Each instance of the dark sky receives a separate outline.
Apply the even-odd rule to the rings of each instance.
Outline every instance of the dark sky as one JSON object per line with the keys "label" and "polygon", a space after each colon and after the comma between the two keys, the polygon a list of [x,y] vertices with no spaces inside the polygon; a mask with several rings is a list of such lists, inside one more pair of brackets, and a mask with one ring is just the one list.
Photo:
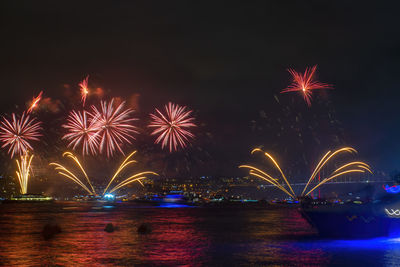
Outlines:
{"label": "dark sky", "polygon": [[[314,1],[226,1],[222,3],[199,1],[139,1],[1,1],[1,53],[0,68],[2,113],[12,112],[43,89],[46,96],[56,99],[63,98],[65,83],[74,88],[85,75],[90,74],[90,83],[104,88],[109,92],[107,97],[118,96],[127,97],[135,93],[140,94],[140,116],[146,118],[148,112],[170,101],[189,106],[196,112],[200,136],[208,136],[210,140],[199,138],[194,141],[194,146],[203,146],[218,167],[213,167],[215,172],[228,175],[242,173],[236,169],[238,163],[251,161],[249,151],[252,146],[261,145],[280,156],[283,165],[289,166],[297,158],[305,158],[302,164],[313,163],[325,151],[343,144],[351,145],[359,150],[361,158],[371,163],[374,169],[389,171],[398,168],[398,157],[400,153],[398,117],[399,89],[400,38],[398,6],[381,0],[371,4],[366,1]],[[334,90],[316,92],[312,108],[308,108],[299,94],[279,94],[291,81],[286,68],[304,69],[318,63],[318,79],[334,85]],[[294,137],[303,132],[302,146]],[[294,129],[293,136],[288,132]]]}

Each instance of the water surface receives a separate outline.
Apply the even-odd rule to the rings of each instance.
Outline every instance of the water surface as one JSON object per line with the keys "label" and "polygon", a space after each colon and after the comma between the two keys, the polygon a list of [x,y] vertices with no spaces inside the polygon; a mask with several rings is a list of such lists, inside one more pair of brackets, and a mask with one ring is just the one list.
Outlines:
{"label": "water surface", "polygon": [[[133,266],[174,266],[178,265],[195,266],[248,266],[275,265],[279,266],[356,265],[369,266],[378,265],[397,265],[400,260],[400,240],[389,238],[366,240],[329,240],[319,238],[317,234],[300,215],[295,208],[239,207],[215,207],[177,208],[141,206],[124,203],[117,204],[85,203],[70,202],[49,204],[0,204],[0,265],[5,266],[17,265],[24,266]],[[50,222],[57,223],[63,231],[50,240],[45,240],[41,234],[44,225]],[[144,223],[151,227],[151,233],[139,234],[136,228]],[[113,223],[117,228],[113,233],[103,231],[107,223]]]}

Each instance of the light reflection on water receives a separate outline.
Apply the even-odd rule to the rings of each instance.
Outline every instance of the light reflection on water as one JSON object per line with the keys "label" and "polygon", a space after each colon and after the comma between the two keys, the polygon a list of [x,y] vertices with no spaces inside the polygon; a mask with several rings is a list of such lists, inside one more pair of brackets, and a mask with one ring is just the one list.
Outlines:
{"label": "light reflection on water", "polygon": [[[211,265],[215,266],[242,265],[394,265],[400,261],[400,239],[388,238],[365,240],[329,240],[319,239],[314,230],[305,222],[294,208],[282,208],[231,207],[219,208],[157,208],[132,205],[127,203],[102,205],[98,203],[65,203],[61,204],[8,204],[0,205],[0,266],[19,265],[85,265],[89,266],[100,265],[186,265],[190,266]],[[42,227],[49,222],[56,222],[61,226],[62,232],[52,239],[45,241],[41,235]],[[143,222],[153,229],[150,234],[138,234],[137,229]],[[113,223],[117,228],[113,233],[104,232],[106,223]]]}

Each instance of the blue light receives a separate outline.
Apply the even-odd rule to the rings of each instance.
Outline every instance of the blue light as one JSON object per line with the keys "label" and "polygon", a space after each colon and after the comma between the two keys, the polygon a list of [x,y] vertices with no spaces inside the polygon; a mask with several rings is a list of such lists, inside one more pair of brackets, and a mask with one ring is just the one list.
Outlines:
{"label": "blue light", "polygon": [[114,199],[115,197],[115,196],[109,193],[108,193],[104,195],[104,198],[110,200]]}
{"label": "blue light", "polygon": [[396,185],[392,186],[385,185],[384,188],[386,191],[387,192],[391,194],[395,194],[400,193],[400,185]]}
{"label": "blue light", "polygon": [[188,205],[184,204],[170,203],[162,203],[157,207],[164,208],[192,208],[193,206]]}
{"label": "blue light", "polygon": [[183,196],[179,194],[170,194],[166,195],[166,198],[168,198],[171,199],[169,198],[178,199],[183,197]]}

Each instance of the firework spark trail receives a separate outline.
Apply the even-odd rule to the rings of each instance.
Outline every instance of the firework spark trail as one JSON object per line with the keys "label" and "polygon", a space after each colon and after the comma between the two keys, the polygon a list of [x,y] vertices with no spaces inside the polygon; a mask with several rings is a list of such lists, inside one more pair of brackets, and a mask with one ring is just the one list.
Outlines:
{"label": "firework spark trail", "polygon": [[86,99],[88,94],[89,94],[88,84],[89,74],[83,81],[79,83],[79,85],[81,93],[81,100],[84,107],[85,105]]}
{"label": "firework spark trail", "polygon": [[137,151],[134,151],[130,154],[129,154],[118,168],[110,180],[103,193],[104,194],[105,194],[110,185],[122,170],[128,166],[130,164],[138,162],[134,160],[128,160],[134,155],[135,155]]}
{"label": "firework spark trail", "polygon": [[25,153],[25,154],[21,156],[19,160],[17,159],[16,161],[18,169],[16,172],[18,180],[19,181],[21,194],[26,194],[27,192],[28,183],[30,176],[31,164],[33,157],[33,155],[29,156],[28,152]]}
{"label": "firework spark trail", "polygon": [[370,169],[371,169],[369,165],[363,162],[357,161],[353,161],[355,162],[351,162],[344,165],[335,170],[334,173],[335,173],[341,170],[353,165],[358,165],[355,167],[358,167],[364,169],[368,171],[370,171]]}
{"label": "firework spark trail", "polygon": [[[323,156],[315,168],[302,193],[301,196],[307,196],[315,190],[327,182],[342,175],[350,173],[363,173],[368,172],[372,174],[371,169],[369,165],[363,162],[359,161],[355,161],[347,163],[339,167],[330,174],[330,176],[326,177],[305,194],[304,193],[309,185],[315,177],[328,162],[335,156],[341,153],[347,152],[350,153],[356,153],[356,150],[350,147],[344,147],[333,152],[329,151]],[[249,173],[251,175],[262,179],[266,181],[275,186],[293,198],[297,197],[296,196],[292,189],[291,193],[284,188],[278,181],[278,179],[273,177],[265,172],[257,168],[250,165],[242,165],[238,168],[246,168],[250,170]],[[279,171],[284,180],[291,190],[291,187],[278,164],[274,158],[268,153],[264,152],[265,156],[271,160]],[[263,152],[261,149],[257,148],[252,150],[252,153],[260,151]]]}
{"label": "firework spark trail", "polygon": [[[154,172],[150,171],[144,171],[130,176],[119,183],[110,190],[109,193],[111,193],[129,184],[137,181],[141,184],[143,185],[141,181],[141,180],[146,178],[145,174],[146,175],[153,175],[158,176],[158,174]],[[110,185],[111,183],[111,179],[109,184]],[[106,189],[104,192],[105,195],[106,191]],[[114,177],[116,177],[115,175]]]}
{"label": "firework spark trail", "polygon": [[34,109],[35,109],[42,98],[43,91],[41,91],[37,97],[33,98],[32,102],[29,109],[27,111],[28,114],[32,112],[33,110]]}
{"label": "firework spark trail", "polygon": [[238,167],[241,168],[246,168],[250,169],[250,170],[249,174],[265,180],[270,183],[274,185],[281,190],[290,196],[290,197],[295,198],[295,194],[292,188],[282,170],[276,160],[269,154],[265,152],[258,148],[256,148],[251,151],[251,155],[252,154],[256,152],[263,152],[266,157],[267,158],[271,161],[278,170],[280,173],[284,181],[289,188],[291,192],[291,193],[284,188],[278,181],[279,179],[273,177],[265,172],[264,172],[257,168],[249,165],[242,165]]}
{"label": "firework spark trail", "polygon": [[145,174],[146,175],[153,175],[158,176],[158,174],[152,171],[144,171],[130,176],[119,183],[108,192],[111,193],[129,184],[137,181],[138,182],[143,186],[143,184],[141,181],[141,180],[146,178]]}
{"label": "firework spark trail", "polygon": [[[284,180],[288,186],[293,195],[295,195],[295,194],[291,186],[283,172],[279,165],[276,161],[269,153],[265,152],[264,151],[264,155],[271,160],[279,171]],[[258,148],[257,150],[253,150],[252,153],[258,151]]]}
{"label": "firework spark trail", "polygon": [[130,139],[135,139],[132,133],[138,133],[135,126],[130,123],[138,119],[129,117],[133,111],[132,109],[123,109],[126,102],[123,102],[114,109],[114,98],[109,102],[102,101],[100,110],[93,106],[92,107],[93,114],[97,119],[96,127],[100,128],[99,129],[99,137],[100,141],[99,148],[101,153],[105,150],[108,157],[112,156],[117,148],[123,155],[124,153],[121,147],[122,144],[127,143],[131,144]]}
{"label": "firework spark trail", "polygon": [[99,137],[98,117],[95,116],[85,111],[81,112],[72,111],[69,115],[67,119],[67,123],[62,126],[64,128],[68,130],[68,133],[63,136],[62,139],[65,139],[69,142],[68,147],[72,147],[74,150],[80,145],[82,145],[82,154],[85,155],[91,153],[94,155],[98,153],[97,152],[99,147]]}
{"label": "firework spark trail", "polygon": [[[69,152],[65,152],[62,156],[72,159],[76,164],[79,168],[85,177],[87,182],[91,186],[91,191],[80,178],[71,171],[64,166],[58,163],[50,163],[50,166],[54,166],[56,171],[61,175],[66,177],[74,182],[79,185],[91,195],[96,195],[95,189],[94,189],[90,180],[83,166],[78,159],[73,153]],[[144,171],[130,176],[119,183],[110,190],[109,193],[115,192],[117,190],[127,185],[136,181],[143,185],[141,180],[147,178],[148,175],[154,175],[158,176],[158,174],[154,172],[150,171]],[[126,167],[138,161],[134,160],[130,160],[132,156],[137,152],[134,151],[126,157],[113,176],[110,180],[106,188],[102,194],[105,195],[109,187],[112,183]]]}
{"label": "firework spark trail", "polygon": [[303,195],[311,181],[315,178],[316,174],[320,172],[321,170],[334,156],[344,152],[351,153],[357,153],[357,151],[353,148],[349,147],[345,147],[334,151],[332,154],[331,151],[329,151],[324,155],[314,170],[306,185],[303,190],[301,195]]}
{"label": "firework spark trail", "polygon": [[307,68],[303,74],[296,71],[292,69],[288,69],[288,71],[292,76],[293,80],[291,85],[290,85],[285,89],[280,92],[282,93],[298,91],[302,93],[305,100],[308,106],[311,106],[312,90],[321,89],[332,89],[332,86],[328,84],[320,82],[314,79],[314,75],[317,67],[316,65],[311,68]]}
{"label": "firework spark trail", "polygon": [[[131,183],[137,181],[141,183],[141,180],[147,178],[143,175],[158,175],[157,173],[150,171],[144,171],[146,172],[141,172],[130,176],[119,183],[108,192],[111,193],[122,187]],[[123,170],[131,164],[136,163],[138,162],[135,160],[130,160],[136,153],[138,151],[134,151],[128,155],[120,165],[110,180],[108,184],[103,193],[103,195],[105,194],[112,183],[120,174]]]}
{"label": "firework spark trail", "polygon": [[[329,177],[325,178],[310,190],[305,194],[305,196],[309,195],[309,194],[322,185],[331,180],[339,176],[349,173],[353,173],[357,172],[362,173],[368,172],[372,174],[372,173],[371,169],[369,165],[363,162],[357,161],[356,161],[345,164],[333,171]],[[355,169],[351,169],[345,170],[350,167]],[[302,194],[304,194],[304,189]],[[338,172],[341,171],[343,172]]]}
{"label": "firework spark trail", "polygon": [[191,115],[192,111],[190,110],[186,111],[186,107],[175,104],[169,102],[165,107],[166,114],[164,114],[157,109],[155,114],[150,114],[152,120],[148,127],[155,128],[151,134],[152,135],[156,135],[158,136],[155,142],[156,144],[161,143],[162,148],[168,146],[170,151],[177,150],[179,145],[182,148],[186,147],[187,143],[189,142],[189,138],[194,138],[194,135],[188,129],[192,127],[196,127],[197,126],[193,123],[194,119]]}
{"label": "firework spark trail", "polygon": [[75,174],[64,166],[58,163],[52,163],[48,164],[51,166],[55,166],[55,170],[58,171],[58,174],[65,176],[79,185],[91,195],[95,195],[95,191],[91,183],[89,178],[86,173],[82,165],[79,161],[76,156],[69,152],[66,152],[62,155],[68,157],[74,161],[78,166],[84,175],[90,186],[91,186],[92,190],[89,189]]}
{"label": "firework spark trail", "polygon": [[275,186],[290,196],[290,197],[295,198],[295,196],[287,191],[282,185],[278,183],[278,179],[274,178],[268,174],[252,166],[248,165],[242,165],[238,167],[241,168],[246,168],[250,169],[250,170],[249,174],[255,176],[264,180]]}
{"label": "firework spark trail", "polygon": [[135,182],[139,182],[143,187],[143,183],[141,181],[142,179],[146,179],[147,177],[141,175],[149,175],[147,174],[153,175],[157,175],[158,177],[158,174],[154,172],[148,171],[149,172],[144,172],[136,174],[128,178],[127,178],[118,184],[108,192],[111,193],[129,184]]}
{"label": "firework spark trail", "polygon": [[87,186],[72,172],[62,165],[58,163],[52,163],[48,164],[51,166],[55,166],[55,170],[58,171],[58,174],[62,175],[68,178],[73,181],[79,185],[91,195],[93,195],[93,192],[89,190]]}
{"label": "firework spark trail", "polygon": [[15,154],[24,155],[28,150],[34,150],[29,142],[30,141],[38,141],[41,135],[39,130],[42,130],[40,122],[36,122],[35,119],[31,119],[30,116],[23,113],[21,117],[17,118],[13,112],[11,121],[3,117],[0,126],[0,141],[3,142],[2,148],[9,146],[8,154],[11,152],[11,158]]}
{"label": "firework spark trail", "polygon": [[66,152],[62,155],[68,157],[74,161],[79,167],[84,175],[91,188],[94,195],[96,194],[95,190],[92,185],[88,176],[82,165],[76,156],[74,155],[70,152]]}
{"label": "firework spark trail", "polygon": [[[329,177],[324,179],[308,192],[304,195],[307,196],[311,193],[316,189],[327,182],[339,176],[349,173],[353,173],[357,172],[361,173],[365,173],[365,170],[355,169],[349,169],[351,170],[344,171],[333,175]],[[372,173],[369,169],[368,171]]]}

